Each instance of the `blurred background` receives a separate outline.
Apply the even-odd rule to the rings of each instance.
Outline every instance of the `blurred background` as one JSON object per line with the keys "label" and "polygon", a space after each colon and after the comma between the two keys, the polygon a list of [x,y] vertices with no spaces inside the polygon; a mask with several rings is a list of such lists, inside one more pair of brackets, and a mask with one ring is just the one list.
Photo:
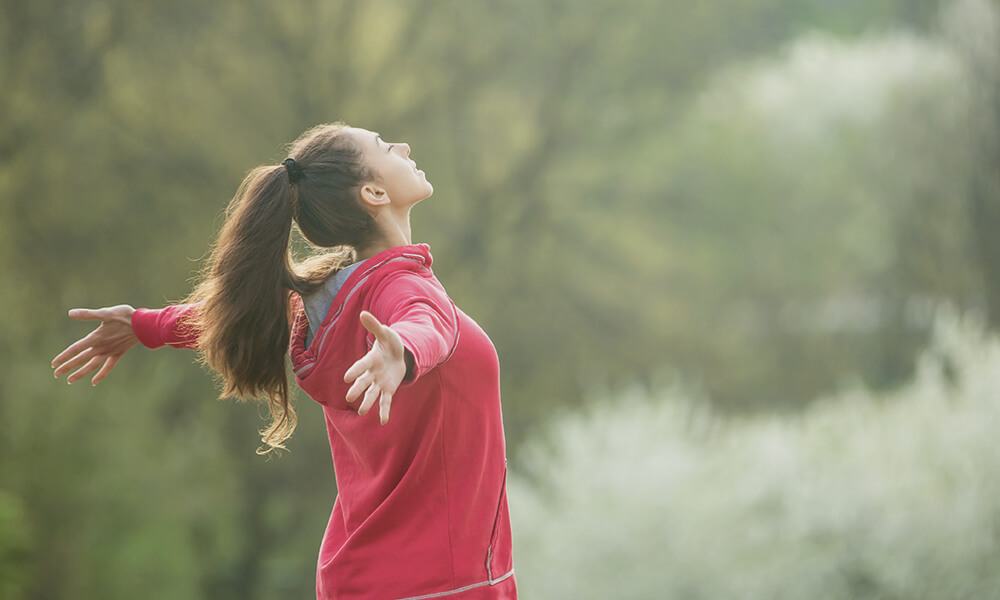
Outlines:
{"label": "blurred background", "polygon": [[255,455],[262,408],[218,400],[212,377],[184,350],[132,351],[100,387],[51,379],[50,359],[91,327],[66,318],[67,308],[120,304],[156,307],[184,298],[221,222],[222,211],[248,169],[284,159],[283,145],[314,124],[342,120],[406,143],[437,191],[413,213],[414,241],[431,244],[437,275],[456,302],[491,334],[501,357],[516,567],[523,598],[1000,598],[1000,315],[1000,3],[996,0],[507,0],[339,0],[126,2],[122,0],[2,2],[0,25],[0,357],[0,598],[7,600],[118,598],[256,600],[312,597],[317,549],[337,490],[320,409],[302,393],[296,398],[301,422],[287,454],[269,461]]}

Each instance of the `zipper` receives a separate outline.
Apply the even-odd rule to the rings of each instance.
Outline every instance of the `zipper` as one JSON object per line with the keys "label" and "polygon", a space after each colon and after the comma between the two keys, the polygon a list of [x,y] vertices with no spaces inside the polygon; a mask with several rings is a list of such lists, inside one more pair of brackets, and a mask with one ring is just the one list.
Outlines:
{"label": "zipper", "polygon": [[485,565],[490,586],[498,581],[494,579],[492,571],[493,545],[497,541],[498,529],[500,521],[500,515],[505,494],[507,469],[507,461],[505,460],[502,482],[496,511],[489,545],[487,551]]}

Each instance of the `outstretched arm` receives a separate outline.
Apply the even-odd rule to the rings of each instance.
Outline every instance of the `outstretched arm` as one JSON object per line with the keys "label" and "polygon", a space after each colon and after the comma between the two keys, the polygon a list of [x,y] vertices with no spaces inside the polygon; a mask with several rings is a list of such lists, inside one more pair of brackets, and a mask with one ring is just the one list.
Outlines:
{"label": "outstretched arm", "polygon": [[99,309],[74,309],[69,311],[69,316],[73,319],[82,321],[97,320],[101,321],[97,329],[68,347],[52,360],[52,366],[56,378],[75,369],[66,379],[70,384],[86,376],[95,370],[100,369],[91,381],[96,386],[114,367],[126,351],[140,342],[132,327],[132,319],[135,309],[127,304]]}
{"label": "outstretched arm", "polygon": [[100,367],[98,373],[92,378],[92,384],[96,385],[111,371],[126,351],[133,346],[140,343],[149,348],[156,348],[166,345],[184,348],[193,348],[197,346],[198,332],[186,323],[186,317],[200,305],[178,304],[159,309],[135,309],[127,304],[98,309],[74,309],[69,311],[69,317],[79,321],[97,320],[101,322],[97,329],[68,347],[52,360],[55,378],[76,369],[67,378],[68,383],[74,383]]}

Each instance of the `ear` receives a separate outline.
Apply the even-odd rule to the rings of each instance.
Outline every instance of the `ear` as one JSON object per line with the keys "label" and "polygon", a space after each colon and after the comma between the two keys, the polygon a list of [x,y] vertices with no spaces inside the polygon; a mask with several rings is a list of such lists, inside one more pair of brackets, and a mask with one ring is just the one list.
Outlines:
{"label": "ear", "polygon": [[374,183],[369,182],[363,185],[360,190],[361,199],[364,204],[375,207],[387,205],[391,202],[389,196],[385,189]]}

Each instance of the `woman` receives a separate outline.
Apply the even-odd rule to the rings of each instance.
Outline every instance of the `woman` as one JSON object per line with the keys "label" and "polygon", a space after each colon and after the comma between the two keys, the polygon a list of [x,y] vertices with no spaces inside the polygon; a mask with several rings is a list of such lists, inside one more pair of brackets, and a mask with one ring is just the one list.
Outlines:
{"label": "woman", "polygon": [[[281,447],[297,425],[289,394],[284,355],[288,350],[297,383],[323,406],[339,490],[321,547],[317,572],[317,598],[449,598],[457,600],[516,598],[505,482],[506,466],[496,350],[484,332],[452,303],[432,272],[428,246],[411,244],[410,209],[434,190],[409,157],[409,145],[386,143],[374,132],[338,123],[318,126],[299,137],[282,165],[259,167],[248,175],[227,210],[227,217],[201,281],[187,302],[158,310],[134,309],[126,305],[96,310],[72,309],[72,319],[102,321],[98,328],[53,359],[56,377],[67,373],[70,384],[96,371],[94,386],[112,370],[124,352],[134,345],[197,348],[224,382],[223,395],[265,397],[273,419],[261,433],[265,452]],[[289,243],[293,219],[307,240],[322,248],[341,248],[297,264],[290,258]],[[378,403],[378,417],[368,412]]]}

